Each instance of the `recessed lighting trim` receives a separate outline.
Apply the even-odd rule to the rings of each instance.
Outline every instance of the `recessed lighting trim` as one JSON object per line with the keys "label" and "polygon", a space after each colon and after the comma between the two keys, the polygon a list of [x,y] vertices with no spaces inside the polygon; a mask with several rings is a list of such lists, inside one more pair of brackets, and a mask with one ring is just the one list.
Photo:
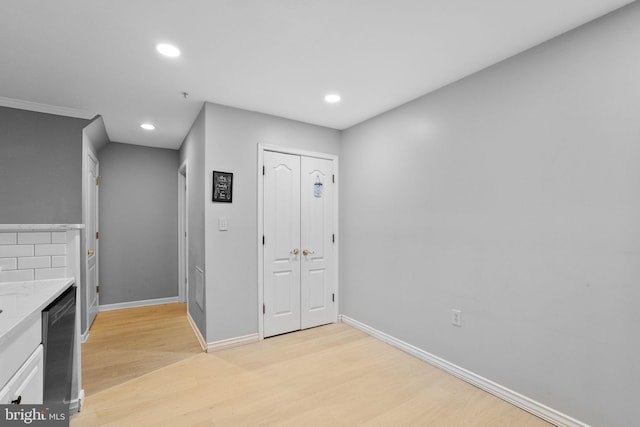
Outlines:
{"label": "recessed lighting trim", "polygon": [[331,94],[327,94],[324,99],[328,103],[336,103],[340,102],[341,98],[340,94],[332,93]]}
{"label": "recessed lighting trim", "polygon": [[164,55],[168,57],[176,57],[180,56],[180,50],[175,46],[170,44],[162,43],[161,43],[156,45],[156,50],[163,55]]}
{"label": "recessed lighting trim", "polygon": [[154,130],[156,128],[153,124],[149,123],[143,123],[139,126],[143,129],[148,130]]}

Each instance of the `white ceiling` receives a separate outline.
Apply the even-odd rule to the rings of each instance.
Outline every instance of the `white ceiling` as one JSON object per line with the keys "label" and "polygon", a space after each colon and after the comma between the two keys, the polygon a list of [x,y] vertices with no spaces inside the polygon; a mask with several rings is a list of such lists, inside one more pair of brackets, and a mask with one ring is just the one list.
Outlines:
{"label": "white ceiling", "polygon": [[[477,71],[632,2],[628,0],[170,0],[0,0],[0,105],[20,105],[37,110],[51,106],[65,108],[68,114],[87,117],[102,114],[111,141],[178,149],[205,100],[339,129],[353,125]],[[177,60],[159,56],[153,47],[161,41],[176,44],[183,53]],[[335,106],[324,103],[323,96],[331,91],[339,92],[344,100]],[[154,122],[158,128],[153,133],[139,128],[140,122]]]}

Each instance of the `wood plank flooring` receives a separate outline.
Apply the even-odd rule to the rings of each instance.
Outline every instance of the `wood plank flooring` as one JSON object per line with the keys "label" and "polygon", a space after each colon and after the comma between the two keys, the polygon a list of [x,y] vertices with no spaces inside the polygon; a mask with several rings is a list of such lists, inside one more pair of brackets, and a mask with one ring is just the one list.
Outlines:
{"label": "wood plank flooring", "polygon": [[201,348],[186,318],[186,305],[177,303],[111,311],[100,312],[92,325],[87,342],[82,345],[82,380],[85,394],[89,396],[108,388],[127,381],[202,352]]}
{"label": "wood plank flooring", "polygon": [[[409,426],[489,426],[547,427],[548,423],[448,374],[344,324],[334,324],[276,337],[252,344],[210,353],[198,353],[150,372],[145,365],[138,378],[88,394],[82,412],[72,417],[71,427],[96,426]],[[112,344],[106,336],[102,346],[118,345],[126,348],[117,326],[102,322],[93,326],[109,328]],[[94,363],[91,352],[100,350],[100,346],[83,348],[84,364]],[[155,333],[157,318],[149,323],[148,334]],[[160,332],[155,340],[167,340],[166,335]],[[101,373],[111,378],[108,368],[103,368]],[[136,323],[145,322],[139,317]]]}

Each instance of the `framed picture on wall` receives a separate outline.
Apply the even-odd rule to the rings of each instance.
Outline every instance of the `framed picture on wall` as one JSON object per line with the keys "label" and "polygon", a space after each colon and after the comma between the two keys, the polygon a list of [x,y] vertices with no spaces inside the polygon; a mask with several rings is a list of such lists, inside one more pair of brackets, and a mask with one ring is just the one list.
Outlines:
{"label": "framed picture on wall", "polygon": [[233,173],[213,171],[213,193],[212,200],[213,202],[232,203]]}

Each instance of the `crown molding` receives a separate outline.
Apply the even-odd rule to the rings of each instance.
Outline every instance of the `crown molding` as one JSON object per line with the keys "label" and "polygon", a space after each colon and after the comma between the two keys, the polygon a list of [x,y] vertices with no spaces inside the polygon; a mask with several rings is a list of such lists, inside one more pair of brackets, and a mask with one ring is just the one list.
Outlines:
{"label": "crown molding", "polygon": [[94,118],[98,114],[84,110],[50,105],[15,99],[4,97],[0,97],[0,106],[43,113],[51,114],[70,117],[85,119],[89,120]]}

